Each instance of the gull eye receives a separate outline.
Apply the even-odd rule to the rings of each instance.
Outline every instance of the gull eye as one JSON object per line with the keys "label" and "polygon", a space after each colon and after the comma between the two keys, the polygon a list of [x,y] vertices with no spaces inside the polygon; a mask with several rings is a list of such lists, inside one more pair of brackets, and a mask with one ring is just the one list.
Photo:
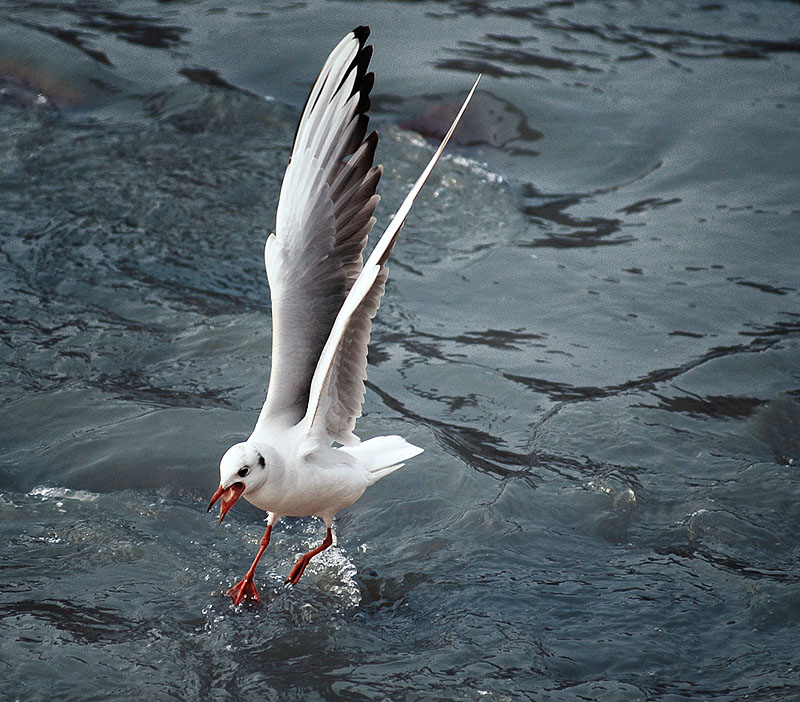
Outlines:
{"label": "gull eye", "polygon": [[241,477],[245,477],[249,472],[249,467],[246,466],[238,470],[237,474]]}
{"label": "gull eye", "polygon": [[263,456],[259,455],[258,462],[259,464],[262,468],[265,467],[265,460]]}

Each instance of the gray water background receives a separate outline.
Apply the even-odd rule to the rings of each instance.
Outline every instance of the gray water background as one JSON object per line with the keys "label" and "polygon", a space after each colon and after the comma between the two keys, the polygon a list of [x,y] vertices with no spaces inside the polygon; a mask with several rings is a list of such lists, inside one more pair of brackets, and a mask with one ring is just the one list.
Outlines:
{"label": "gray water background", "polygon": [[[789,2],[285,2],[0,2],[0,373],[2,416],[0,423],[0,687],[6,700],[294,700],[800,700],[800,188],[800,4]],[[370,490],[337,520],[339,545],[317,559],[294,590],[281,584],[296,556],[324,536],[314,519],[290,520],[277,529],[257,575],[263,604],[233,608],[223,593],[248,567],[264,527],[258,510],[238,504],[220,528],[206,510],[223,450],[251,430],[265,393],[271,332],[262,256],[299,110],[325,56],[342,35],[360,23],[373,26],[373,125],[381,132],[378,160],[386,165],[376,231],[381,231],[432,152],[433,143],[401,125],[437,131],[428,109],[462,98],[477,72],[485,74],[468,125],[419,198],[395,251],[386,297],[375,323],[361,437],[400,432],[427,451]]]}

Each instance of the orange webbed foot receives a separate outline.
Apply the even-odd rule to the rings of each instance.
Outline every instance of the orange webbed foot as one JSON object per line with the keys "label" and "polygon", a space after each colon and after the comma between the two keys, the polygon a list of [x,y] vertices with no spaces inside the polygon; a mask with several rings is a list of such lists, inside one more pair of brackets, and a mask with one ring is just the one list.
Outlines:
{"label": "orange webbed foot", "polygon": [[231,599],[235,606],[239,605],[245,599],[256,603],[260,603],[260,597],[252,578],[246,576],[229,590],[227,594]]}

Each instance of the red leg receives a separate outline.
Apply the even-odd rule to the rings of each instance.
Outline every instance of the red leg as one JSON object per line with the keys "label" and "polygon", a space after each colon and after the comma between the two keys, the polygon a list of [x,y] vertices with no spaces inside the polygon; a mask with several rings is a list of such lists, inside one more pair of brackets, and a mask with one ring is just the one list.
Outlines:
{"label": "red leg", "polygon": [[261,541],[259,550],[250,568],[242,580],[232,587],[226,594],[232,599],[234,605],[239,605],[243,599],[248,599],[258,603],[260,602],[260,597],[253,581],[253,577],[258,563],[269,544],[272,525],[268,525],[264,536]]}
{"label": "red leg", "polygon": [[308,564],[313,557],[332,545],[333,541],[331,528],[328,526],[325,539],[321,545],[305,554],[300,558],[293,568],[285,582],[296,585]]}

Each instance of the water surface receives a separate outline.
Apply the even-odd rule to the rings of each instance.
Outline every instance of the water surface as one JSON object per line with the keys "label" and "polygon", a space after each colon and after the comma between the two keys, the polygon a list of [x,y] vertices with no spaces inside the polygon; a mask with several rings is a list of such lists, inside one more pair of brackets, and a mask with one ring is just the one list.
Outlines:
{"label": "water surface", "polygon": [[[556,2],[200,3],[135,1],[64,4],[0,1],[0,295],[2,299],[0,527],[2,541],[0,679],[10,700],[76,699],[489,700],[791,700],[800,698],[800,474],[799,7],[791,2]],[[264,528],[258,510],[239,505],[219,528],[205,510],[223,450],[251,430],[266,390],[271,330],[262,255],[299,111],[322,61],[341,36],[358,24],[371,24],[376,77],[372,122],[381,135],[378,159],[385,164],[377,231],[386,225],[433,149],[442,110],[465,94],[477,71],[485,74],[469,122],[434,174],[404,228],[374,331],[361,437],[398,432],[427,451],[374,488],[337,519],[338,547],[317,558],[294,590],[282,585],[295,557],[322,539],[321,524],[306,518],[281,523],[258,572],[263,604],[233,608],[223,593],[247,568]]]}

